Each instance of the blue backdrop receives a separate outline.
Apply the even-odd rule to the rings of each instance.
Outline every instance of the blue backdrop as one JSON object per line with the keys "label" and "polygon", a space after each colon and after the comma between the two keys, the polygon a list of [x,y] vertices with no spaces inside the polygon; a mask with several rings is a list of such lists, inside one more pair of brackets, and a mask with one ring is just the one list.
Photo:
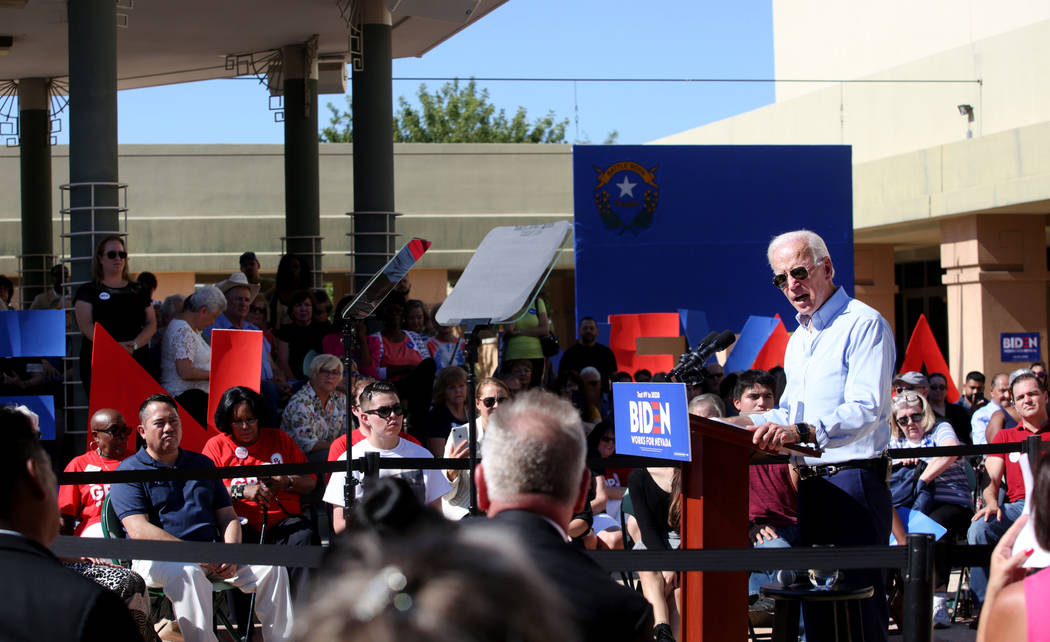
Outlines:
{"label": "blue backdrop", "polygon": [[835,281],[853,295],[853,260],[851,154],[850,146],[574,146],[576,317],[591,316],[603,322],[608,314],[675,311],[682,308],[705,312],[710,329],[740,331],[749,315],[771,316],[779,312],[790,332],[795,329],[794,311],[781,292],[773,287],[765,250],[771,237],[798,228],[812,229],[826,239],[835,269]]}

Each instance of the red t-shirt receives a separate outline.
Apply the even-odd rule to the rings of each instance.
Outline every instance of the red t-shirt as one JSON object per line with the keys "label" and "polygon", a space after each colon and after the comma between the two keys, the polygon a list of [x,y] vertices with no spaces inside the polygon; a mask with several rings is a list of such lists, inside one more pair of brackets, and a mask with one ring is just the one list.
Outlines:
{"label": "red t-shirt", "polygon": [[[269,428],[260,428],[258,441],[249,446],[240,446],[228,434],[218,434],[208,440],[202,452],[218,466],[230,466],[303,463],[307,463],[307,458],[291,438],[281,430]],[[270,504],[266,523],[271,526],[292,515],[299,515],[301,511],[299,494],[289,491],[282,491],[277,494],[277,501]],[[247,519],[249,525],[257,531],[261,530],[263,517],[263,507],[254,501],[242,500],[232,500],[237,515]],[[232,484],[259,484],[259,477],[254,477],[224,479],[227,489]]]}
{"label": "red t-shirt", "polygon": [[607,487],[620,487],[627,488],[627,482],[630,474],[633,469],[631,468],[606,468],[604,472]]}
{"label": "red t-shirt", "polygon": [[[74,533],[78,537],[87,527],[101,521],[101,509],[105,496],[109,490],[109,484],[91,484],[89,485],[63,485],[59,488],[58,499],[60,514],[69,515],[79,520]],[[115,471],[121,460],[102,458],[96,450],[91,450],[72,459],[63,472],[84,472]]]}
{"label": "red t-shirt", "polygon": [[749,521],[756,524],[776,526],[791,526],[797,524],[798,514],[798,494],[791,482],[789,467],[787,464],[774,464],[770,465],[749,465]]}
{"label": "red t-shirt", "polygon": [[[1020,457],[1026,456],[1019,452],[1004,454],[988,454],[989,459],[993,457],[1002,459],[1005,465],[1004,470],[1007,487],[1007,492],[1006,496],[1007,502],[1012,503],[1025,498],[1025,487],[1020,465]],[[999,431],[993,439],[992,444],[1016,443],[1022,442],[1031,436],[1039,435],[1042,441],[1050,442],[1050,430],[1045,426],[1037,433],[1033,433],[1021,424],[1011,428],[1005,428]]]}

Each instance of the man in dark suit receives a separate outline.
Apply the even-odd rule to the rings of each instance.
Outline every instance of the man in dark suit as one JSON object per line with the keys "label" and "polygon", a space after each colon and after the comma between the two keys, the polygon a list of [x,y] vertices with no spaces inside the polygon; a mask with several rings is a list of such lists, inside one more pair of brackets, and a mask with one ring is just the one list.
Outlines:
{"label": "man in dark suit", "polygon": [[140,640],[134,622],[123,601],[114,593],[62,566],[47,548],[58,535],[60,520],[57,501],[57,486],[48,455],[42,449],[28,417],[13,408],[0,408],[0,430],[6,442],[0,453],[0,565],[7,580],[0,585],[0,637],[6,640]]}
{"label": "man in dark suit", "polygon": [[653,619],[651,607],[640,594],[615,583],[608,574],[582,551],[570,545],[567,530],[572,515],[582,510],[590,488],[590,474],[585,465],[585,440],[579,414],[569,402],[538,389],[519,396],[505,407],[501,405],[489,420],[483,444],[483,462],[478,464],[476,474],[479,505],[491,519],[489,524],[497,524],[516,533],[540,572],[550,580],[566,602],[578,628],[581,640],[600,642],[619,640],[635,642],[652,639]]}

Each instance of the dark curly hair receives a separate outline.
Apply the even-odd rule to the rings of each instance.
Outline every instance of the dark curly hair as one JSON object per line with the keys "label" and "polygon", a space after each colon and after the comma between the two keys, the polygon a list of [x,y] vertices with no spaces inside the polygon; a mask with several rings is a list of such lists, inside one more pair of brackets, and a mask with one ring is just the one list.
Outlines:
{"label": "dark curly hair", "polygon": [[224,392],[217,406],[214,417],[216,428],[224,434],[232,434],[231,422],[234,410],[242,403],[247,403],[253,414],[258,421],[260,426],[270,426],[269,409],[264,399],[260,394],[245,386],[236,386],[228,389]]}

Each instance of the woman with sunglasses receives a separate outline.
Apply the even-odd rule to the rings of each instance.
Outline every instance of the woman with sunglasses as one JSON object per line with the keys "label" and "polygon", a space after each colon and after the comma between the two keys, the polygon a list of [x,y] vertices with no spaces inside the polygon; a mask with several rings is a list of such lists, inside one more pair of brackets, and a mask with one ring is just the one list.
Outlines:
{"label": "woman with sunglasses", "polygon": [[[948,574],[947,545],[958,535],[965,536],[973,514],[971,493],[963,462],[957,457],[942,456],[897,460],[894,464],[894,508],[906,507],[925,514],[949,531],[938,541],[935,551],[935,588],[944,592]],[[948,421],[936,422],[933,411],[925,397],[915,391],[905,391],[893,398],[891,412],[891,438],[889,449],[924,448],[961,445]],[[945,593],[937,593],[935,597],[934,622],[938,625],[948,625]]]}
{"label": "woman with sunglasses", "polygon": [[311,460],[324,461],[333,440],[347,432],[346,419],[346,395],[341,386],[343,367],[338,357],[322,353],[311,360],[307,369],[309,381],[291,397],[282,415],[280,428],[288,434]]}
{"label": "woman with sunglasses", "polygon": [[[504,382],[497,378],[485,377],[476,386],[475,406],[477,410],[476,422],[478,453],[483,440],[488,420],[499,406],[509,401],[511,397],[511,392]],[[458,520],[465,516],[469,509],[469,477],[465,477],[460,470],[445,470],[445,476],[451,483],[451,490],[442,497],[442,511],[448,519]],[[464,424],[452,428],[446,441],[443,456],[447,458],[465,458],[469,456],[469,426]]]}
{"label": "woman with sunglasses", "polygon": [[[128,454],[127,447],[133,429],[127,425],[119,412],[111,409],[100,409],[93,415],[90,423],[91,439],[87,452],[72,459],[63,472],[113,471]],[[61,533],[67,535],[94,537],[104,537],[101,522],[101,510],[104,498],[108,491],[109,484],[61,485],[58,497],[62,520]]]}
{"label": "woman with sunglasses", "polygon": [[114,235],[106,237],[98,246],[94,255],[91,281],[79,287],[74,298],[74,314],[78,328],[83,336],[80,354],[80,369],[84,389],[90,393],[91,363],[95,324],[101,325],[109,335],[128,351],[145,369],[149,364],[148,344],[157,327],[155,314],[149,294],[141,285],[131,280],[128,265],[128,255],[122,238]]}

